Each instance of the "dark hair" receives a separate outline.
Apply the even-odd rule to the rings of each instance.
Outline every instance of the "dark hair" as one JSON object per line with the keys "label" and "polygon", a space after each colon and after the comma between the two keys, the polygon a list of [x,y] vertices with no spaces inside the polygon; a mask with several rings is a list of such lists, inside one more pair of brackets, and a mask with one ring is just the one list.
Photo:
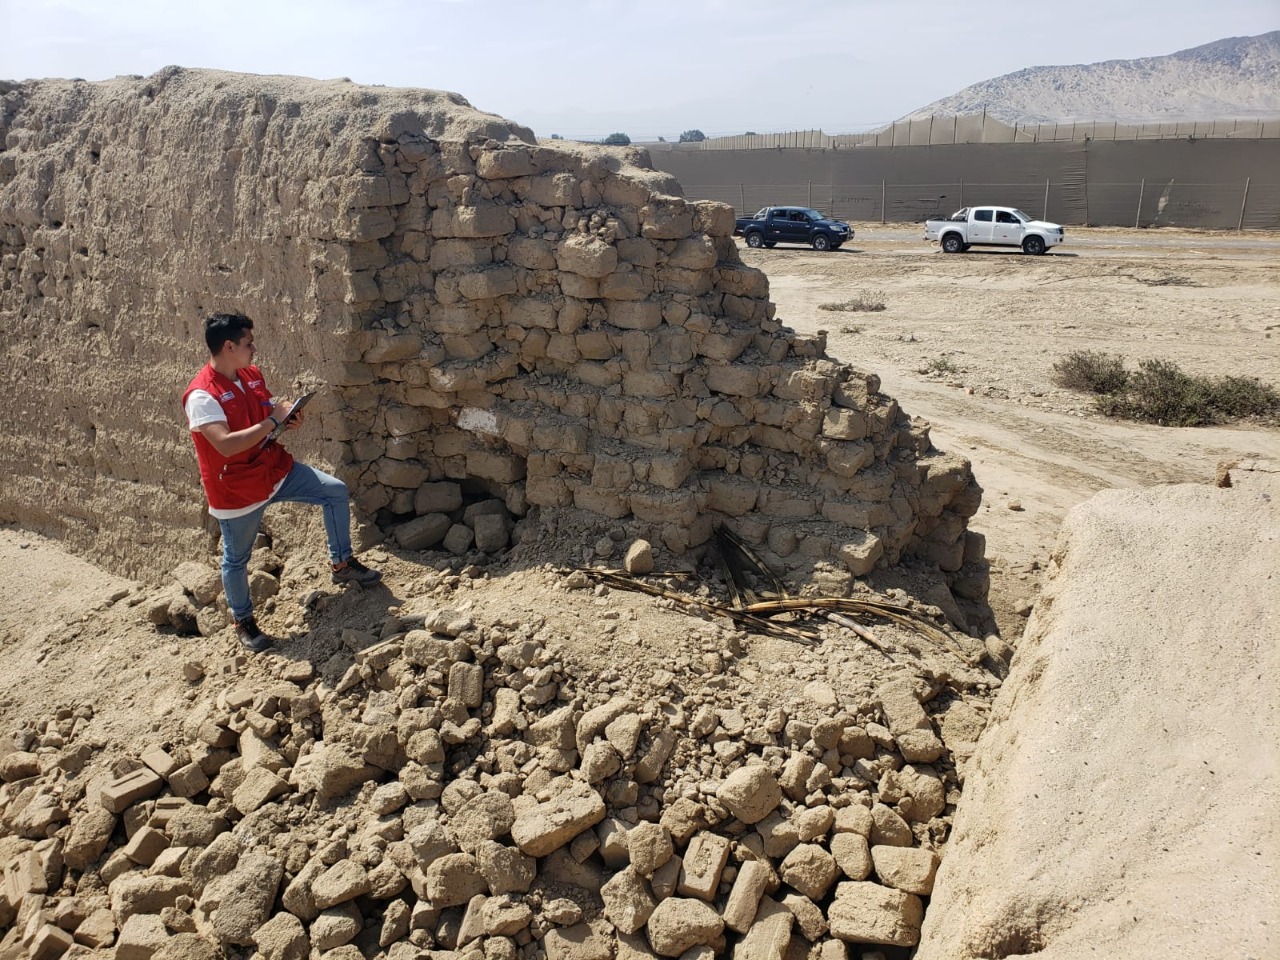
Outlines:
{"label": "dark hair", "polygon": [[221,350],[225,342],[229,340],[238,342],[243,336],[245,331],[253,329],[253,322],[246,316],[239,314],[216,314],[207,318],[205,322],[205,340],[211,354],[216,356]]}

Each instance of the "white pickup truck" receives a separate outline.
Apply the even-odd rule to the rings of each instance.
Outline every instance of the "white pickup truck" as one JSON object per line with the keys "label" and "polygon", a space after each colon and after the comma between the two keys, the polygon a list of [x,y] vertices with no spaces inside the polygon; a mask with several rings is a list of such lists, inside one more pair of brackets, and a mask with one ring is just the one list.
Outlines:
{"label": "white pickup truck", "polygon": [[975,245],[1007,246],[1020,247],[1026,254],[1041,255],[1049,248],[1065,241],[1064,231],[1062,225],[1036,220],[1017,208],[992,206],[965,207],[945,219],[929,219],[925,225],[927,240],[940,242],[943,252],[960,253]]}

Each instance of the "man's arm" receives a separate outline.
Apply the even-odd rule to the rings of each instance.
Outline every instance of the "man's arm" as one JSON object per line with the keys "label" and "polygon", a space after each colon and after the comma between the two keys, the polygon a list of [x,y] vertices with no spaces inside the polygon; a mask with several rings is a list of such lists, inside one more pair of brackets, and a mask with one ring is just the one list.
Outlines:
{"label": "man's arm", "polygon": [[277,417],[274,412],[270,417],[251,427],[238,431],[230,431],[226,421],[216,421],[200,425],[196,428],[213,446],[222,457],[230,458],[260,444],[274,428]]}

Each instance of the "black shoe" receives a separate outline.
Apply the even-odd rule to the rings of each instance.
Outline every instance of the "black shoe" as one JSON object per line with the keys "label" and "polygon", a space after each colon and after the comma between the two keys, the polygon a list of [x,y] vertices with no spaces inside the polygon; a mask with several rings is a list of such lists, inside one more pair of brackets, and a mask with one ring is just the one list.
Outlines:
{"label": "black shoe", "polygon": [[331,579],[333,583],[338,584],[356,583],[362,586],[371,586],[378,583],[382,578],[382,572],[368,568],[352,556],[345,563],[342,567],[332,570]]}
{"label": "black shoe", "polygon": [[249,617],[247,620],[235,622],[235,631],[237,638],[245,649],[254,653],[262,652],[270,648],[273,644],[273,639],[261,631],[253,617]]}

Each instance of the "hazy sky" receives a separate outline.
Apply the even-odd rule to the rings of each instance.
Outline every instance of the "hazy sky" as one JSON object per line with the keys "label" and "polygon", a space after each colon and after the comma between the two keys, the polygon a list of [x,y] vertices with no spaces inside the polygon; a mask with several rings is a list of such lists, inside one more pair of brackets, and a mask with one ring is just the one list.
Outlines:
{"label": "hazy sky", "polygon": [[870,130],[976,82],[1031,66],[1087,63],[1167,54],[1226,37],[1255,35],[1280,28],[1280,0],[1071,0],[1061,3],[990,0],[476,0],[0,0],[0,79],[71,77],[96,80],[127,74],[147,75],[167,65],[326,78],[346,76],[359,83],[444,89],[459,92],[475,106],[532,127],[540,136],[599,137],[619,130],[640,141],[696,128],[710,135],[820,128],[829,133]]}

